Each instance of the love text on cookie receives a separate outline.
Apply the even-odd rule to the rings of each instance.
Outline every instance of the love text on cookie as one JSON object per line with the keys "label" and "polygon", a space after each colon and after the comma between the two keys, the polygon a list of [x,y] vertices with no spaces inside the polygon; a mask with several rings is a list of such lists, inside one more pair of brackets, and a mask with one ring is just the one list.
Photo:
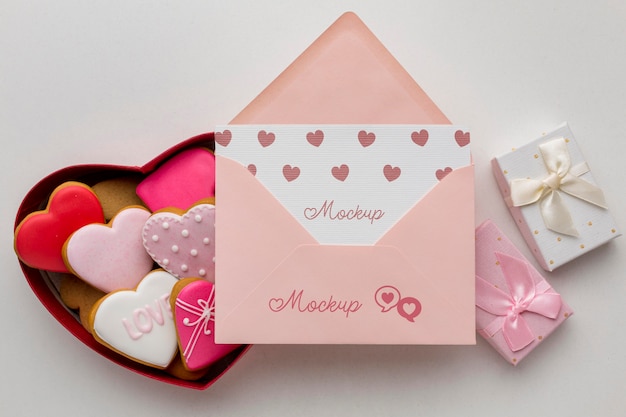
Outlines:
{"label": "love text on cookie", "polygon": [[154,324],[161,326],[165,324],[165,319],[174,320],[169,301],[170,294],[165,294],[154,301],[153,305],[145,304],[147,305],[135,309],[132,314],[132,318],[122,318],[122,324],[131,339],[136,340],[152,331]]}

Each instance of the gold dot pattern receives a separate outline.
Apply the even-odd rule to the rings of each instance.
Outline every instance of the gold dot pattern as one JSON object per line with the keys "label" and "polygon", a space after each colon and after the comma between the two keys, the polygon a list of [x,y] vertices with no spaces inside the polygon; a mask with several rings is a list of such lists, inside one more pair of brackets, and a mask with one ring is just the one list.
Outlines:
{"label": "gold dot pattern", "polygon": [[613,233],[616,233],[616,229],[611,229],[612,234]]}
{"label": "gold dot pattern", "polygon": [[549,262],[551,265],[554,264],[554,260],[550,260]]}
{"label": "gold dot pattern", "polygon": [[561,237],[557,237],[557,241],[560,242],[562,241],[562,238]]}
{"label": "gold dot pattern", "polygon": [[539,156],[538,154],[534,154],[533,156],[536,160],[537,158],[538,160]]}
{"label": "gold dot pattern", "polygon": [[504,175],[507,175],[509,173],[507,172],[509,171],[505,170],[503,171]]}
{"label": "gold dot pattern", "polygon": [[585,247],[584,243],[583,245],[582,243],[580,246],[581,249],[584,249]]}
{"label": "gold dot pattern", "polygon": [[566,318],[569,317],[569,313],[565,312],[567,313],[564,313],[564,317]]}
{"label": "gold dot pattern", "polygon": [[538,336],[538,340],[542,340],[543,338],[543,336]]}
{"label": "gold dot pattern", "polygon": [[590,226],[592,226],[592,221],[589,221],[587,224]]}
{"label": "gold dot pattern", "polygon": [[534,234],[536,235],[540,233],[539,232],[538,230],[534,230]]}

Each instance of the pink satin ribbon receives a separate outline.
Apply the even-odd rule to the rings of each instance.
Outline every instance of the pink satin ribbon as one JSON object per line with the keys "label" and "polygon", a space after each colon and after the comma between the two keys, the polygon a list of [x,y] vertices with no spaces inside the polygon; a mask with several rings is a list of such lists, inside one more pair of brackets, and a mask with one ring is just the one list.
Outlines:
{"label": "pink satin ribbon", "polygon": [[535,338],[522,313],[529,312],[537,313],[553,320],[557,317],[562,305],[560,294],[548,292],[552,287],[544,280],[537,284],[533,281],[530,267],[526,261],[498,252],[494,252],[505,277],[509,292],[507,293],[480,277],[476,275],[476,306],[488,312],[497,316],[483,331],[492,338],[501,329],[505,340],[511,351],[515,352],[522,349],[532,343]]}

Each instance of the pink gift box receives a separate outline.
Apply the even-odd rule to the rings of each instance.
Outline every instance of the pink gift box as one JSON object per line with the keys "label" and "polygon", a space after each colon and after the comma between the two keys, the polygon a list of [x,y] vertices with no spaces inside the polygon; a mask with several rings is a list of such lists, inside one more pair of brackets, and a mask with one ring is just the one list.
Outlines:
{"label": "pink gift box", "polygon": [[527,260],[498,228],[493,222],[487,220],[476,229],[476,325],[478,333],[512,365],[516,365],[541,343],[573,313],[572,309],[568,306],[533,266]]}

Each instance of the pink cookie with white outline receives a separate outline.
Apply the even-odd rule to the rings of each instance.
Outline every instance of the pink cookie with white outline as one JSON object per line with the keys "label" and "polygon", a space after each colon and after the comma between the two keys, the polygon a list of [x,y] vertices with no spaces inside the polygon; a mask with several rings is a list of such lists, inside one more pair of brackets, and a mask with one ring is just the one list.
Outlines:
{"label": "pink cookie with white outline", "polygon": [[136,191],[141,200],[154,212],[165,208],[174,207],[184,210],[201,200],[215,196],[215,156],[209,149],[197,147],[186,150],[169,159],[143,180],[137,187]]}
{"label": "pink cookie with white outline", "polygon": [[170,300],[175,322],[181,356],[185,368],[191,371],[196,371],[207,367],[240,346],[235,344],[215,344],[214,338],[215,316],[215,307],[214,302],[215,294],[215,288],[213,284],[207,281],[195,278],[188,278],[180,281],[174,286]]}
{"label": "pink cookie with white outline", "polygon": [[70,236],[63,247],[63,254],[64,260],[71,272],[93,286],[107,293],[117,290],[135,288],[145,275],[152,270],[153,262],[144,249],[141,238],[141,232],[146,221],[150,216],[150,212],[140,206],[132,206],[122,210],[107,224],[90,224],[79,229]]}
{"label": "pink cookie with white outline", "polygon": [[143,244],[149,255],[164,269],[179,278],[192,277],[199,277],[214,282],[215,278],[215,206],[211,204],[200,204],[193,207],[181,215],[168,211],[154,213],[145,223],[142,234]]}

